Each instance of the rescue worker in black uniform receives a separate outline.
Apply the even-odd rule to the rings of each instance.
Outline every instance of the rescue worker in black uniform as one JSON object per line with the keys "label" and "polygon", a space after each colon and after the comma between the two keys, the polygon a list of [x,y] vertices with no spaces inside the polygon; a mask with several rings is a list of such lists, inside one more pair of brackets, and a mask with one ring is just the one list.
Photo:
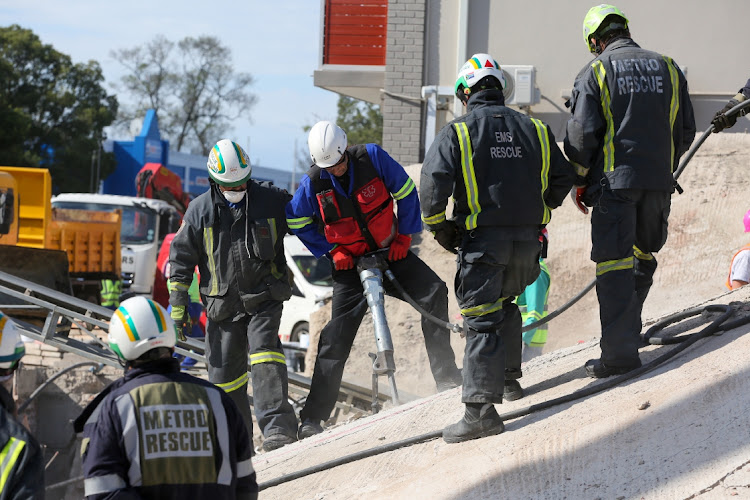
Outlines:
{"label": "rescue worker in black uniform", "polygon": [[111,384],[87,407],[74,423],[75,432],[83,432],[82,457],[85,497],[90,500],[101,500],[115,498],[166,500],[202,499],[207,500],[234,499],[257,500],[258,487],[251,459],[252,449],[248,429],[239,410],[228,395],[209,382],[180,372],[179,361],[172,356],[177,336],[175,324],[161,305],[141,295],[124,301],[112,316],[108,336],[109,344],[126,368],[124,376]]}
{"label": "rescue worker in black uniform", "polygon": [[657,262],[653,254],[662,248],[667,238],[667,222],[674,182],[672,173],[678,165],[680,156],[688,149],[695,135],[695,123],[686,80],[678,65],[669,57],[643,49],[631,39],[627,19],[620,9],[611,5],[599,5],[590,9],[583,23],[584,41],[596,58],[582,69],[576,79],[569,104],[571,112],[564,144],[565,152],[579,174],[572,194],[581,212],[588,213],[586,206],[593,207],[591,259],[596,263],[596,288],[599,302],[602,333],[600,359],[589,360],[584,367],[588,376],[598,378],[627,372],[641,366],[639,355],[642,307],[651,286]]}
{"label": "rescue worker in black uniform", "polygon": [[223,139],[213,147],[207,162],[211,188],[190,203],[181,226],[171,243],[169,280],[171,315],[178,325],[188,324],[189,289],[196,264],[200,272],[199,291],[207,312],[206,353],[209,380],[227,392],[239,407],[252,436],[251,417],[247,392],[248,378],[247,365],[249,352],[255,416],[264,438],[263,448],[268,452],[297,440],[297,419],[288,397],[288,380],[285,356],[278,333],[283,303],[291,297],[291,290],[283,247],[283,236],[288,232],[284,209],[291,196],[285,191],[268,184],[250,179],[251,167],[246,152],[233,141]]}
{"label": "rescue worker in black uniform", "polygon": [[[536,280],[540,272],[541,232],[550,220],[552,209],[560,205],[573,184],[575,173],[557,146],[553,135],[545,123],[504,106],[505,77],[498,63],[489,54],[476,54],[460,69],[455,87],[456,95],[466,106],[467,114],[446,125],[437,135],[424,160],[421,173],[420,194],[423,220],[443,248],[458,254],[455,293],[468,330],[464,357],[462,402],[466,405],[463,419],[443,430],[444,441],[451,443],[502,433],[505,428],[493,405],[524,396],[520,384],[522,347],[521,314],[513,299]],[[452,219],[446,219],[446,205],[451,194],[455,200]]]}
{"label": "rescue worker in black uniform", "polygon": [[717,112],[711,123],[713,124],[715,133],[730,128],[735,125],[738,116],[745,116],[750,110],[750,105],[743,108],[737,113],[731,116],[727,116],[726,114],[729,110],[748,99],[750,99],[750,79],[748,79],[746,85],[738,91],[738,93],[731,99],[727,103],[721,110]]}
{"label": "rescue worker in black uniform", "polygon": [[3,384],[11,381],[25,352],[24,344],[13,321],[0,312],[0,483],[0,500],[11,499],[45,499],[44,476],[44,458],[39,444],[26,428],[16,420],[16,406],[12,396]]}
{"label": "rescue worker in black uniform", "polygon": [[[402,167],[375,143],[348,147],[346,133],[334,123],[322,120],[313,126],[307,138],[313,165],[304,178],[287,208],[288,226],[317,258],[329,255],[334,264],[333,279],[332,318],[322,331],[310,391],[300,417],[302,424],[299,431],[300,440],[323,431],[320,422],[328,419],[337,399],[344,368],[356,334],[368,306],[355,263],[357,257],[382,248],[387,250],[388,266],[408,294],[428,312],[448,322],[447,286],[425,263],[409,250],[412,234],[422,231],[417,191],[414,183]],[[450,343],[450,333],[447,328],[437,326],[423,318],[421,324],[431,370],[439,391],[457,387],[460,375]],[[386,294],[402,298],[387,279],[383,284]],[[398,218],[394,212],[394,200],[398,208]]]}

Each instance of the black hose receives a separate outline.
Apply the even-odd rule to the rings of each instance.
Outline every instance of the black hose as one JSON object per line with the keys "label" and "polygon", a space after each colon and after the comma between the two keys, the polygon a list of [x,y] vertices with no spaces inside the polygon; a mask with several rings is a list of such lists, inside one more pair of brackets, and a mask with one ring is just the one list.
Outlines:
{"label": "black hose", "polygon": [[[722,325],[734,312],[729,305],[711,305],[693,310],[716,312],[724,313],[699,332],[686,336],[680,337],[681,341],[680,345],[637,369],[570,394],[499,415],[503,421],[517,418],[598,393],[645,373],[678,354],[701,339],[713,334],[717,331],[722,330],[732,329],[750,322],[750,316]],[[316,473],[359,460],[405,447],[436,439],[442,436],[442,430],[423,434],[395,442],[364,450],[276,478],[259,484],[259,491]],[[667,317],[660,322],[663,326],[686,317],[687,311]]]}
{"label": "black hose", "polygon": [[[436,317],[425,310],[411,297],[407,293],[395,277],[391,270],[386,270],[385,274],[405,300],[411,305],[424,317],[428,320],[442,327],[446,327],[451,331],[459,333],[463,332],[463,327],[457,324],[448,322]],[[556,310],[539,320],[522,327],[522,333],[538,327],[550,321],[561,314],[588,293],[594,286],[597,280],[592,280],[588,285],[575,296]]]}
{"label": "black hose", "polygon": [[24,411],[36,396],[47,386],[55,380],[66,373],[80,367],[89,366],[96,367],[91,369],[92,373],[97,373],[104,367],[104,363],[90,362],[82,362],[80,363],[74,364],[59,371],[50,377],[32,392],[28,398],[18,408],[17,413],[20,414]]}

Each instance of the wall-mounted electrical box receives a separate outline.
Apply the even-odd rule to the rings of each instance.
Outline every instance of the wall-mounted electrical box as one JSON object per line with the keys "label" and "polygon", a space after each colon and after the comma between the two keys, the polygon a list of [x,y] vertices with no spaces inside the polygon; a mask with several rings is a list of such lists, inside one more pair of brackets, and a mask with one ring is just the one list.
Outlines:
{"label": "wall-mounted electrical box", "polygon": [[506,79],[506,87],[503,92],[505,97],[505,105],[524,106],[529,106],[540,103],[541,93],[535,83],[535,75],[536,71],[534,65],[501,65]]}

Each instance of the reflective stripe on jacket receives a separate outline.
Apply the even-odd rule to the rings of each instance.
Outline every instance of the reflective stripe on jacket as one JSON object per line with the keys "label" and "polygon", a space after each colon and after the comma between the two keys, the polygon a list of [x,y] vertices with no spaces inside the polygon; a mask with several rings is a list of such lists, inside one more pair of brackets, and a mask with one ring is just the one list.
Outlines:
{"label": "reflective stripe on jacket", "polygon": [[40,446],[31,434],[11,414],[14,410],[14,404],[12,398],[5,388],[0,387],[0,448],[0,500],[21,499],[44,499],[44,462]]}

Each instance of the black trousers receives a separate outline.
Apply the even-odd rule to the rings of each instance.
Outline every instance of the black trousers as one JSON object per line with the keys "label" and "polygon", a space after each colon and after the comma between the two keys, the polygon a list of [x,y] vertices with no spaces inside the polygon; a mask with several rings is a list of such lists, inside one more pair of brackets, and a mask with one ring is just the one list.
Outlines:
{"label": "black trousers", "polygon": [[642,308],[650,289],[657,266],[656,258],[651,254],[663,248],[668,234],[668,217],[670,212],[671,194],[667,192],[639,190],[614,190],[604,188],[598,203],[593,209],[591,221],[592,227],[592,246],[591,259],[597,263],[596,288],[600,309],[602,361],[611,366],[631,366],[640,365],[639,355]]}
{"label": "black trousers", "polygon": [[[310,391],[304,407],[300,414],[300,419],[328,420],[336,402],[346,361],[350,353],[353,342],[368,306],[357,270],[333,271],[332,319],[321,332]],[[429,313],[441,319],[448,321],[447,288],[444,282],[417,256],[410,251],[405,259],[389,263],[389,267],[406,292]],[[421,325],[431,370],[436,383],[459,380],[459,373],[455,363],[455,356],[450,344],[450,331],[422,318]],[[387,295],[401,299],[400,295],[385,276],[383,286]]]}
{"label": "black trousers", "polygon": [[[265,437],[278,433],[296,437],[298,420],[288,399],[288,377],[284,354],[278,334],[282,305],[280,301],[268,301],[259,313],[251,315],[247,314],[220,322],[208,321],[206,331],[206,354],[209,381],[223,389],[237,405],[252,437],[252,427],[249,400],[247,392],[248,378],[252,380],[254,409],[260,430]],[[250,357],[251,371],[248,377],[248,352]]]}
{"label": "black trousers", "polygon": [[535,281],[540,272],[539,259],[541,247],[539,240],[539,229],[535,227],[516,228],[480,227],[465,235],[458,253],[458,266],[455,282],[456,296],[468,329],[463,364],[463,383],[462,402],[467,403],[502,403],[504,380],[520,378],[522,349],[521,314],[513,300]]}

